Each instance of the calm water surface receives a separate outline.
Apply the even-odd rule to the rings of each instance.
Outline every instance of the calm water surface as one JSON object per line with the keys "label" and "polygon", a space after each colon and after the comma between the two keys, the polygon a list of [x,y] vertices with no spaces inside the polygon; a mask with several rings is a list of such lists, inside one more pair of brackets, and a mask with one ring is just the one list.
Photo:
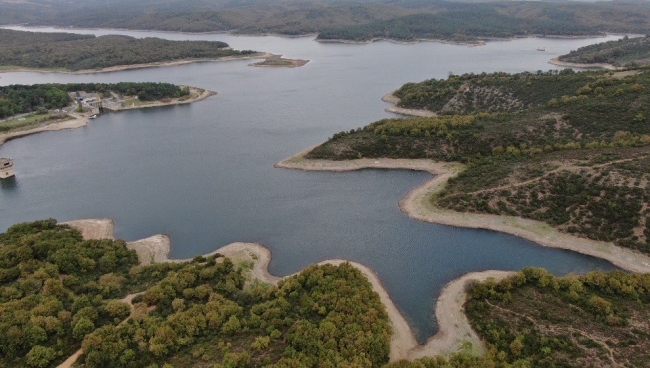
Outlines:
{"label": "calm water surface", "polygon": [[[114,218],[117,236],[131,241],[161,232],[172,236],[172,258],[185,258],[212,251],[233,241],[258,241],[272,250],[271,273],[285,275],[327,258],[344,258],[365,264],[375,271],[422,341],[437,330],[433,313],[437,296],[447,282],[467,272],[494,269],[518,270],[526,266],[543,266],[557,274],[614,268],[608,262],[562,250],[549,249],[516,237],[489,231],[457,228],[413,221],[399,211],[398,201],[411,189],[431,178],[429,174],[406,171],[371,170],[343,173],[306,172],[272,168],[275,162],[325,140],[335,132],[361,126],[389,116],[380,97],[407,82],[470,72],[545,70],[555,68],[546,62],[553,57],[604,39],[526,39],[490,43],[480,48],[428,42],[408,46],[381,41],[370,45],[320,44],[310,38],[240,37],[222,34],[192,35],[167,33],[88,30],[75,32],[96,34],[119,33],[140,37],[153,36],[171,39],[223,40],[237,49],[261,50],[311,60],[305,67],[294,69],[249,68],[250,61],[212,62],[86,75],[46,73],[0,73],[0,85],[20,83],[151,81],[191,85],[218,91],[218,96],[190,105],[105,114],[82,129],[44,133],[15,140],[0,146],[0,155],[15,158],[17,179],[3,182],[0,191],[0,232],[14,223],[52,217],[61,221],[92,217]],[[543,45],[547,52],[535,51]]]}

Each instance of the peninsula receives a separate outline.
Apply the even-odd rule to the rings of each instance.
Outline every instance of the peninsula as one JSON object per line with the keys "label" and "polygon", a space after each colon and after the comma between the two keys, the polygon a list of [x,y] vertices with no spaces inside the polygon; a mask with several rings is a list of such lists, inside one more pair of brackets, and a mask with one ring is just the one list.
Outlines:
{"label": "peninsula", "polygon": [[136,68],[177,65],[191,62],[257,58],[264,57],[265,54],[249,50],[239,51],[231,49],[227,43],[216,41],[175,41],[153,38],[138,39],[130,36],[114,35],[100,36],[65,33],[47,33],[19,31],[0,28],[0,72],[15,71],[48,71],[82,73],[104,72]]}
{"label": "peninsula", "polygon": [[609,69],[621,69],[627,67],[636,67],[650,65],[650,35],[643,37],[635,37],[631,38],[626,36],[618,40],[599,43],[582,47],[567,54],[551,60],[552,64],[567,66],[582,67],[599,67]]}
{"label": "peninsula", "polygon": [[105,111],[114,111],[164,106],[190,103],[203,100],[217,93],[211,91],[187,86],[178,86],[166,83],[138,83],[122,82],[113,84],[90,83],[73,84],[13,85],[0,87],[0,145],[9,140],[45,131],[52,131],[77,128],[87,125],[90,119]]}
{"label": "peninsula", "polygon": [[[424,159],[448,162],[444,167],[454,167],[453,171],[427,170],[444,174],[445,181],[428,187],[428,193],[418,193],[420,203],[401,208],[416,218],[445,223],[437,213],[453,214],[456,219],[485,217],[484,221],[463,221],[457,225],[489,228],[521,235],[546,245],[552,242],[544,238],[557,238],[560,243],[585,244],[585,248],[602,249],[609,241],[617,246],[606,251],[630,258],[650,254],[650,222],[646,208],[650,200],[647,195],[650,135],[646,122],[650,96],[647,88],[650,71],[645,69],[616,72],[597,71],[576,73],[569,69],[560,72],[471,74],[404,85],[393,94],[399,98],[399,107],[425,110],[439,115],[425,118],[385,119],[355,130],[337,133],[328,141],[304,154],[304,158],[285,161],[279,165],[300,168],[313,168],[324,161],[339,166],[363,158],[370,165],[379,159]],[[650,264],[645,257],[636,271]]]}

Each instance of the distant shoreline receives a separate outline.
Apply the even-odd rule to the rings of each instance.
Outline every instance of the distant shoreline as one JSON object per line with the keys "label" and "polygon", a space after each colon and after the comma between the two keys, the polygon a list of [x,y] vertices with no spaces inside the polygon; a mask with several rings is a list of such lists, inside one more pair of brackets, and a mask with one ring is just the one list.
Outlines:
{"label": "distant shoreline", "polygon": [[265,52],[263,52],[242,56],[230,56],[214,59],[210,58],[194,59],[186,59],[162,62],[155,62],[138,64],[122,65],[107,67],[100,69],[90,69],[74,71],[58,69],[30,68],[17,67],[8,69],[0,69],[0,73],[21,72],[51,73],[74,74],[82,74],[105,73],[128,70],[137,69],[159,67],[165,67],[176,66],[194,63],[209,62],[220,62],[238,60],[242,60],[263,59],[273,55]]}

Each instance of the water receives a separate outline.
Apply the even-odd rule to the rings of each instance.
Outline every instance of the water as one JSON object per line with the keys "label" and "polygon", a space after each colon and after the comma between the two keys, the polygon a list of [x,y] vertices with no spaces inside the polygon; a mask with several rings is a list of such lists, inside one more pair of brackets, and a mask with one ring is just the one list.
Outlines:
{"label": "water", "polygon": [[[413,221],[399,211],[398,201],[411,189],[431,178],[430,174],[407,171],[371,170],[342,173],[308,172],[272,168],[275,162],[325,140],[335,132],[358,127],[389,116],[380,97],[406,82],[469,72],[549,70],[548,59],[602,39],[526,39],[490,43],[480,48],[428,42],[408,46],[384,42],[367,45],[320,44],[310,38],[246,37],[123,31],[119,33],[143,37],[222,40],[239,49],[255,49],[311,60],[305,67],[294,69],[249,68],[250,61],[215,62],[87,75],[44,73],[2,73],[0,84],[12,83],[153,81],[192,85],[217,91],[219,95],[191,105],[104,114],[84,128],[59,132],[49,132],[18,139],[0,146],[0,155],[15,158],[17,178],[3,183],[0,189],[0,232],[14,223],[52,217],[60,221],[92,217],[114,218],[117,236],[131,241],[161,232],[172,236],[172,258],[186,258],[211,251],[234,241],[258,241],[272,250],[271,274],[282,275],[293,273],[313,263],[332,258],[350,259],[367,265],[375,271],[422,341],[437,330],[433,316],[435,301],[445,283],[465,273],[490,269],[518,270],[526,266],[542,266],[557,274],[614,268],[608,262],[562,250],[545,248],[526,240],[495,232],[450,227]],[[100,34],[116,32],[90,30],[82,32]],[[543,45],[547,52],[535,51]]]}

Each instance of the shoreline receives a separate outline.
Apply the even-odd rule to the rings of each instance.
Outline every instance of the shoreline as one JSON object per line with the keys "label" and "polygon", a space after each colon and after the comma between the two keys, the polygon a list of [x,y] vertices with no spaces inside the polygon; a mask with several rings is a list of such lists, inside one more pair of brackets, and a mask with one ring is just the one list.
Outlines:
{"label": "shoreline", "polygon": [[621,70],[626,68],[613,66],[613,65],[605,63],[594,63],[588,64],[576,63],[566,62],[560,61],[558,57],[550,59],[548,63],[553,65],[560,66],[568,67],[583,68],[599,68],[609,70]]}
{"label": "shoreline", "polygon": [[25,130],[22,130],[0,134],[0,146],[9,141],[19,138],[43,132],[52,131],[58,131],[70,129],[74,129],[84,127],[89,123],[89,118],[87,117],[75,114],[69,114],[74,119],[50,123],[44,126],[41,126]]}
{"label": "shoreline", "polygon": [[[471,353],[480,354],[485,351],[484,344],[472,329],[464,313],[464,305],[466,298],[465,286],[471,281],[483,281],[489,278],[500,280],[515,273],[514,272],[492,270],[465,274],[461,277],[450,282],[445,286],[437,300],[435,315],[438,322],[439,332],[429,338],[423,346],[419,344],[413,331],[404,317],[393,302],[378,276],[368,267],[360,263],[338,259],[331,259],[317,263],[317,265],[331,264],[336,266],[347,262],[359,270],[369,281],[385,307],[392,330],[389,359],[393,362],[404,359],[411,360],[427,356],[453,353],[470,348]],[[272,258],[272,254],[269,249],[258,243],[235,242],[222,247],[203,256],[208,256],[218,253],[233,260],[238,265],[252,265],[247,272],[247,284],[261,282],[275,285],[280,281],[295,274],[279,277],[273,275],[268,272],[268,266]],[[127,248],[137,251],[139,261],[144,265],[154,262],[184,262],[192,259],[174,260],[167,258],[171,247],[171,240],[168,235],[159,234],[144,239],[127,242]],[[114,223],[112,219],[84,219],[61,222],[82,232],[83,239],[114,239]]]}
{"label": "shoreline", "polygon": [[[75,113],[68,114],[72,119],[55,122],[29,129],[5,133],[0,133],[0,146],[9,141],[23,137],[43,132],[56,131],[79,128],[87,126],[90,120],[89,117]],[[170,106],[188,104],[204,100],[212,96],[217,95],[217,92],[212,91],[205,89],[200,89],[190,86],[190,90],[199,94],[185,100],[171,100],[170,102],[154,101],[147,104],[136,106],[127,106],[114,109],[109,109],[114,112],[125,110],[140,109],[156,107]]]}
{"label": "shoreline", "polygon": [[303,156],[313,148],[309,148],[274,165],[279,168],[321,171],[349,171],[372,168],[396,169],[426,171],[436,176],[420,186],[413,189],[399,201],[400,210],[413,219],[426,222],[459,227],[493,230],[521,237],[547,247],[563,249],[606,260],[623,269],[633,272],[650,273],[650,257],[627,248],[618,247],[612,243],[592,240],[562,233],[545,223],[514,216],[462,213],[438,208],[430,203],[429,197],[444,188],[448,180],[462,171],[464,167],[461,163],[438,162],[424,159],[361,159],[345,161],[309,160]]}
{"label": "shoreline", "polygon": [[381,98],[382,101],[393,104],[395,106],[385,108],[384,110],[391,113],[408,116],[423,117],[433,117],[438,115],[434,112],[429,110],[417,109],[412,109],[402,108],[397,106],[401,99],[394,95],[394,91],[388,93]]}
{"label": "shoreline", "polygon": [[258,52],[260,53],[242,56],[231,56],[215,59],[205,58],[207,59],[188,59],[160,62],[156,62],[137,64],[110,66],[100,69],[89,69],[73,71],[54,69],[47,69],[25,68],[19,67],[11,69],[0,69],[0,73],[28,72],[43,73],[55,73],[70,74],[74,75],[81,74],[107,73],[127,70],[148,68],[177,66],[194,63],[207,62],[221,62],[237,60],[244,60],[263,59],[273,55],[265,52]]}

